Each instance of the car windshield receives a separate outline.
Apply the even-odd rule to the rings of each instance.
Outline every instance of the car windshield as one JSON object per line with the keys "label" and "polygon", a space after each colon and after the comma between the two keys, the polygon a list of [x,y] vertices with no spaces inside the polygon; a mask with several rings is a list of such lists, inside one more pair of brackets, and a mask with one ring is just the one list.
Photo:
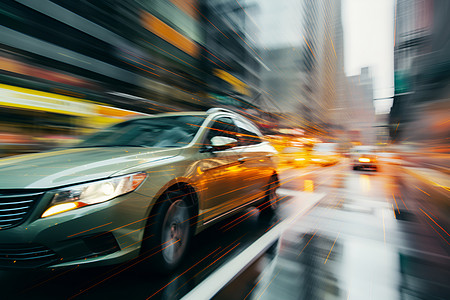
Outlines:
{"label": "car windshield", "polygon": [[169,116],[163,117],[131,120],[116,124],[104,130],[98,132],[86,137],[83,141],[74,147],[110,147],[121,146],[144,147],[181,147],[190,143],[205,119],[203,116]]}

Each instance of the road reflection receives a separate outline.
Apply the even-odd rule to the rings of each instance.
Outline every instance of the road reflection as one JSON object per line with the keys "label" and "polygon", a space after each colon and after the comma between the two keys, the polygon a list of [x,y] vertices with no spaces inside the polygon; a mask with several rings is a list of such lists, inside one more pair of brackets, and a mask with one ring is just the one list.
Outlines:
{"label": "road reflection", "polygon": [[408,177],[396,166],[383,166],[383,172],[354,172],[341,166],[335,168],[327,169],[326,173],[314,177],[321,191],[327,190],[327,196],[307,214],[299,219],[283,233],[278,243],[273,248],[277,251],[265,253],[232,283],[218,294],[214,299],[230,299],[237,291],[236,282],[240,282],[239,299],[445,299],[449,295],[450,275],[449,247],[442,242],[444,237],[428,225],[434,222],[427,222],[427,216],[421,213],[421,202],[424,194],[411,185],[412,179]]}

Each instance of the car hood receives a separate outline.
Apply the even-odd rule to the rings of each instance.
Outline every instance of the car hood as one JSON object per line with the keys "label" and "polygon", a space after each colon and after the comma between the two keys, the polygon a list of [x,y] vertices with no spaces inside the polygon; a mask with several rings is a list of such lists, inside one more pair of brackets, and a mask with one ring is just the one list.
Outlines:
{"label": "car hood", "polygon": [[118,147],[111,148],[105,147],[99,147],[97,148],[74,148],[24,155],[16,156],[0,159],[0,189],[44,189],[57,187],[109,177],[121,170],[141,164],[146,164],[178,155],[182,151],[178,148],[152,148]]}

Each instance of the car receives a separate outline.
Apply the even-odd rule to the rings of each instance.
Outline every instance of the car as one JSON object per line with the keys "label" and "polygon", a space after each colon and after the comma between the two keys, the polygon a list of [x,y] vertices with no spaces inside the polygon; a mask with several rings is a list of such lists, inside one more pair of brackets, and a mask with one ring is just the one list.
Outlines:
{"label": "car", "polygon": [[316,164],[322,166],[328,166],[333,165],[339,162],[340,158],[341,158],[339,153],[338,152],[338,144],[336,143],[318,143],[313,146],[311,158],[311,163]]}
{"label": "car", "polygon": [[304,149],[300,147],[286,147],[279,152],[280,161],[287,165],[294,167],[302,167],[306,166],[309,160],[308,158],[307,151]]}
{"label": "car", "polygon": [[366,145],[357,146],[352,149],[351,154],[351,161],[353,169],[354,170],[367,169],[371,169],[375,171],[378,169],[378,158],[374,147]]}
{"label": "car", "polygon": [[193,236],[209,226],[250,206],[259,206],[262,214],[272,214],[277,205],[278,173],[272,158],[277,152],[262,136],[257,127],[243,116],[225,109],[211,109],[206,112],[169,113],[137,118],[123,122],[89,136],[73,147],[0,159],[0,268],[30,269],[81,266],[102,266],[120,263],[139,257],[150,271],[171,272],[182,262]]}

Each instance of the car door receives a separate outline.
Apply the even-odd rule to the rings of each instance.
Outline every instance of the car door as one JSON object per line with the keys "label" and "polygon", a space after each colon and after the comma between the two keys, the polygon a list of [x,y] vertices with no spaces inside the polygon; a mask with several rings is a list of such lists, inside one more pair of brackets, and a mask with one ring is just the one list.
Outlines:
{"label": "car door", "polygon": [[[242,169],[241,163],[239,160],[240,156],[235,146],[231,148],[215,151],[208,151],[203,153],[199,166],[202,179],[203,209],[204,213],[203,218],[206,221],[213,219],[226,213],[236,207],[234,201],[240,193],[238,186]],[[238,141],[237,132],[237,128],[232,119],[228,117],[223,116],[215,118],[207,127],[207,131],[203,141],[203,147],[212,147],[211,139],[218,136],[232,138]]]}
{"label": "car door", "polygon": [[241,204],[252,201],[256,198],[263,196],[273,172],[273,165],[271,159],[275,152],[272,146],[270,146],[268,142],[263,141],[262,136],[258,129],[248,121],[242,118],[236,118],[235,122],[239,132],[239,148],[238,146],[242,171],[243,179],[240,183],[242,192],[240,199]]}

